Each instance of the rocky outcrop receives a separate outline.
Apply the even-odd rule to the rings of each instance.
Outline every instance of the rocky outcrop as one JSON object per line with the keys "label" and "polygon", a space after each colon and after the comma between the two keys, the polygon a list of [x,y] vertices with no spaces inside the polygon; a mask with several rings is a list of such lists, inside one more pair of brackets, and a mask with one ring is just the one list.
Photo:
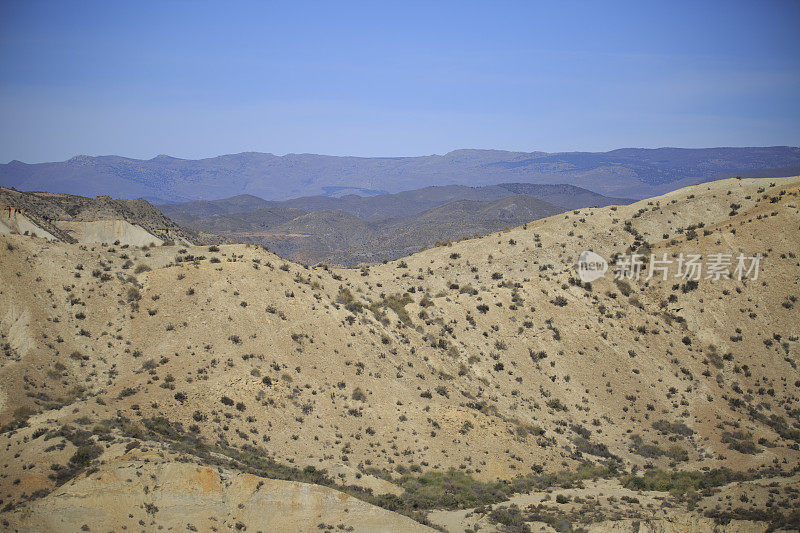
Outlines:
{"label": "rocky outcrop", "polygon": [[406,517],[369,504],[333,489],[304,483],[267,479],[248,474],[234,474],[193,463],[159,462],[156,454],[146,457],[126,455],[101,467],[99,471],[81,476],[11,517],[10,524],[21,531],[78,531],[85,527],[90,531],[158,529],[182,531],[240,530],[255,531],[317,531],[319,525],[342,526],[344,530],[377,532],[384,531],[424,532],[432,530]]}
{"label": "rocky outcrop", "polygon": [[57,237],[28,217],[25,211],[11,205],[0,205],[0,233],[5,234],[13,234],[28,235],[47,239],[48,240],[57,240]]}
{"label": "rocky outcrop", "polygon": [[37,192],[23,192],[0,187],[0,233],[19,233],[72,243],[115,243],[139,246],[153,244],[159,245],[169,241],[183,246],[203,240],[192,231],[183,229],[143,199],[128,200],[105,197],[89,198],[64,194]]}

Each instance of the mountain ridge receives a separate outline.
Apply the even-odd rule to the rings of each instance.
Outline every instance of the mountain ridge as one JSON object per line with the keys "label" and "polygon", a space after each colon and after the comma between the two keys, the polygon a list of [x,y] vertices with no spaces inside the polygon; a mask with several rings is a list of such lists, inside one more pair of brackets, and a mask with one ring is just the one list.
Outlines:
{"label": "mountain ridge", "polygon": [[[606,197],[572,185],[502,184],[482,187],[469,187],[457,185],[435,186],[392,194],[365,197],[348,195],[336,198],[325,196],[298,198],[277,202],[238,196],[229,199],[161,205],[159,209],[177,222],[202,232],[216,233],[234,241],[251,242],[267,246],[281,256],[304,262],[323,262],[346,265],[395,259],[439,241],[452,240],[493,232],[509,225],[513,226],[571,209],[593,206],[631,203],[628,199]],[[241,212],[242,204],[260,207],[251,211]]]}
{"label": "mountain ridge", "polygon": [[142,197],[152,200],[175,201],[224,198],[245,193],[272,200],[326,193],[326,187],[355,187],[368,191],[384,190],[393,193],[429,185],[488,185],[505,182],[549,183],[563,182],[595,190],[605,195],[640,198],[664,193],[716,174],[782,168],[800,164],[800,147],[743,147],[694,149],[674,148],[645,149],[627,148],[603,152],[567,152],[557,153],[462,149],[440,155],[376,158],[306,154],[289,154],[282,156],[257,152],[245,152],[196,160],[162,157],[144,160],[113,156],[76,156],[67,161],[30,164],[14,162],[0,166],[0,185],[27,190],[44,189],[87,196]]}

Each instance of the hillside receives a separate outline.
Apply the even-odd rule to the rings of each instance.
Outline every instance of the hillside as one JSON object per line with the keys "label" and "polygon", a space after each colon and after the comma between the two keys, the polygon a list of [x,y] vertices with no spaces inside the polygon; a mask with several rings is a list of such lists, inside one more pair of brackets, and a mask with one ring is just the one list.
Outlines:
{"label": "hillside", "polygon": [[165,215],[180,224],[208,217],[243,213],[271,207],[273,203],[251,195],[239,195],[229,198],[211,201],[199,200],[177,204],[166,204],[157,206]]}
{"label": "hillside", "polygon": [[297,154],[240,153],[198,160],[187,160],[161,155],[149,160],[139,160],[116,156],[77,156],[67,161],[31,164],[15,161],[0,166],[0,185],[25,190],[45,190],[88,196],[141,197],[154,203],[225,198],[237,195],[252,195],[269,200],[318,195],[336,196],[347,191],[368,196],[381,191],[392,193],[435,185],[456,185],[477,186],[516,182],[540,184],[565,183],[590,189],[611,197],[644,198],[693,184],[714,174],[731,173],[747,176],[748,172],[800,165],[800,147],[735,148],[682,149],[674,148],[644,149],[630,148],[597,153],[583,152],[556,153],[534,152],[509,152],[498,150],[456,150],[443,155],[368,158]]}
{"label": "hillside", "polygon": [[112,243],[135,245],[160,245],[166,242],[177,242],[182,244],[199,243],[206,239],[197,233],[180,227],[143,199],[127,200],[107,197],[89,198],[72,195],[42,192],[21,192],[0,187],[0,233],[12,233],[36,235],[52,240],[60,240],[71,243],[85,242]]}
{"label": "hillside", "polygon": [[565,184],[540,184],[518,183],[504,183],[497,186],[508,191],[515,195],[527,195],[564,208],[568,210],[589,207],[602,207],[610,205],[621,205],[630,203],[634,200],[622,198],[607,197],[583,188]]}
{"label": "hillside", "polygon": [[399,258],[442,241],[456,240],[484,234],[562,212],[563,208],[523,195],[504,198],[493,202],[470,200],[453,201],[410,216],[377,221],[365,220],[343,210],[302,212],[295,209],[273,207],[237,215],[213,216],[188,223],[192,228],[218,234],[234,242],[249,242],[265,246],[282,257],[303,263],[329,263],[337,265],[355,266],[361,263],[375,263]]}
{"label": "hillside", "polygon": [[[271,530],[275,512],[289,523],[362,531],[412,529],[411,519],[446,529],[564,530],[590,525],[600,531],[715,530],[722,523],[735,532],[800,527],[796,504],[800,465],[798,306],[800,275],[800,177],[775,179],[713,181],[628,205],[573,210],[486,236],[438,246],[390,263],[360,268],[302,267],[254,245],[127,247],[71,244],[17,235],[0,235],[0,425],[0,518],[8,528],[111,530],[173,528]],[[634,250],[647,254],[763,254],[757,279],[614,281],[610,274],[587,285],[576,279],[575,260],[586,249],[607,258]],[[500,212],[525,213],[537,203],[512,196]],[[128,504],[108,508],[108,490]]]}
{"label": "hillside", "polygon": [[461,200],[490,202],[516,195],[525,194],[534,198],[569,209],[632,203],[631,199],[607,197],[582,188],[563,184],[538,185],[519,183],[506,183],[495,186],[468,187],[459,185],[433,186],[391,194],[368,196],[359,196],[352,194],[340,197],[320,196],[296,198],[278,202],[270,202],[251,196],[239,196],[226,199],[167,204],[157,206],[164,214],[177,221],[200,221],[205,217],[224,214],[237,214],[271,208],[288,209],[297,209],[304,212],[323,211],[343,211],[368,221],[383,221],[411,216],[444,204]]}
{"label": "hillside", "polygon": [[307,215],[307,212],[299,209],[280,207],[266,207],[245,212],[213,215],[202,218],[193,218],[189,215],[176,214],[173,219],[187,226],[202,232],[233,235],[237,233],[258,232],[267,230]]}
{"label": "hillside", "polygon": [[428,187],[416,190],[366,197],[348,195],[337,198],[324,196],[296,198],[280,202],[268,202],[252,197],[234,197],[229,199],[160,205],[162,212],[174,220],[198,231],[222,235],[234,242],[249,242],[267,246],[283,257],[306,263],[322,262],[352,266],[361,263],[396,259],[441,241],[454,240],[492,232],[571,209],[629,203],[633,200],[606,197],[578,187],[567,185],[537,185],[513,183],[496,186],[473,187],[459,186]]}

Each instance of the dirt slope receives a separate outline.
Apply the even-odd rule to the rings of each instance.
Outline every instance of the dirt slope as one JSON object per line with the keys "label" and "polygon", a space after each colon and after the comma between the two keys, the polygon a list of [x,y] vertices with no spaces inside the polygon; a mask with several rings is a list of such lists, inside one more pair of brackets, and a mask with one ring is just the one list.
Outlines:
{"label": "dirt slope", "polygon": [[0,233],[35,234],[43,238],[56,239],[71,243],[119,243],[137,246],[160,245],[167,241],[187,244],[205,241],[197,232],[185,230],[174,223],[146,201],[141,199],[129,200],[114,199],[104,196],[92,198],[63,194],[40,192],[23,192],[0,187]]}
{"label": "dirt slope", "polygon": [[[794,475],[800,462],[797,385],[800,221],[799,177],[773,180],[727,180],[689,188],[628,206],[575,210],[501,233],[428,250],[389,264],[360,269],[305,268],[249,246],[128,248],[69,244],[15,235],[0,235],[0,339],[3,349],[0,383],[4,404],[0,419],[0,500],[15,524],[32,509],[50,509],[76,474],[94,471],[105,477],[115,448],[167,446],[187,461],[270,477],[321,484],[418,518],[433,506],[473,508],[486,501],[503,502],[506,481],[517,478],[519,491],[543,486],[546,473],[573,472],[591,462],[596,473],[632,487],[645,487],[653,478],[640,472],[711,472],[724,466],[724,482]],[[696,287],[677,279],[616,283],[608,276],[587,286],[576,281],[575,259],[588,248],[607,258],[631,249],[662,254],[727,252],[763,255],[758,280],[700,280]],[[710,492],[697,501],[683,493],[674,505],[722,519],[762,518],[758,499],[712,501]],[[790,509],[798,489],[795,482],[771,495],[770,513]],[[452,468],[458,474],[441,494],[438,474]],[[471,497],[456,489],[462,482],[478,488]],[[480,509],[474,519],[489,519],[491,509]],[[372,494],[359,494],[351,485],[372,488]]]}

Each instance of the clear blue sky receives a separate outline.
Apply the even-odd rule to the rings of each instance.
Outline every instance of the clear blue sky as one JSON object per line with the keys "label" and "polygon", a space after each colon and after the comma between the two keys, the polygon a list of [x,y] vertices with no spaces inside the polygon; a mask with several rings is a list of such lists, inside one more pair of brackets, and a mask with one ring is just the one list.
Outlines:
{"label": "clear blue sky", "polygon": [[74,1],[45,2],[0,0],[0,161],[19,160],[30,162],[61,160],[77,154],[116,154],[146,159],[162,153],[190,159],[243,151],[373,156],[443,153],[456,148],[492,148],[528,151],[606,150],[620,147],[800,145],[800,1],[470,2],[156,2]]}

